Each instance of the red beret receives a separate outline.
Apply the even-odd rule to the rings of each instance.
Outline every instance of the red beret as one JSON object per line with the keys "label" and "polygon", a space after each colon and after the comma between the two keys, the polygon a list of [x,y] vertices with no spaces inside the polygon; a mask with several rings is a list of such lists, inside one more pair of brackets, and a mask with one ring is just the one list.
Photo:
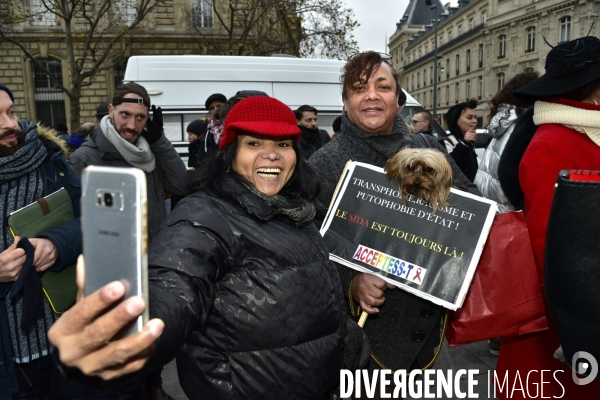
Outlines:
{"label": "red beret", "polygon": [[286,137],[295,137],[298,143],[300,136],[300,131],[294,114],[288,106],[275,98],[263,96],[253,96],[242,100],[233,107],[226,116],[222,137],[218,147],[222,149],[235,141],[238,134],[244,132],[253,133],[275,138]]}

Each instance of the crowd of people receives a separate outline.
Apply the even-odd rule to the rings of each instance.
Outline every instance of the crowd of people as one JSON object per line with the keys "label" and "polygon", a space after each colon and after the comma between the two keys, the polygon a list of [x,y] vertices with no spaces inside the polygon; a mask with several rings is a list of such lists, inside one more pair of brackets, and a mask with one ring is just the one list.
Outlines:
{"label": "crowd of people", "polygon": [[[382,166],[401,149],[429,147],[442,152],[451,167],[455,188],[499,202],[499,212],[524,209],[542,289],[544,285],[544,242],[556,176],[561,169],[600,169],[600,40],[586,37],[557,45],[548,55],[545,75],[525,71],[511,79],[491,101],[488,128],[493,137],[480,161],[475,152],[478,102],[471,100],[451,106],[445,117],[449,134],[439,140],[431,133],[435,118],[426,110],[415,111],[409,128],[398,112],[407,100],[390,58],[369,50],[348,59],[341,76],[344,113],[335,121],[334,138],[318,126],[318,109],[306,104],[295,110],[262,92],[242,89],[229,99],[218,92],[204,101],[208,116],[188,123],[189,156],[187,169],[164,132],[161,108],[153,105],[145,88],[132,82],[118,86],[110,102],[98,106],[96,123],[86,123],[69,136],[65,123],[49,130],[17,115],[12,89],[0,83],[0,159],[2,194],[2,242],[0,266],[0,398],[94,398],[101,399],[170,398],[161,388],[161,367],[176,358],[181,387],[190,398],[223,399],[328,399],[336,393],[342,368],[408,370],[430,368],[437,347],[442,346],[442,307],[391,285],[379,277],[332,263],[318,228],[348,160]],[[79,207],[81,192],[79,176],[88,165],[140,168],[147,178],[149,305],[136,296],[121,301],[126,289],[122,282],[113,282],[79,301],[61,316],[55,314],[45,297],[31,327],[23,323],[28,317],[27,295],[8,295],[27,262],[21,239],[12,236],[6,222],[9,214],[60,188],[67,188],[76,218],[29,240],[35,252],[31,266],[38,272],[57,271],[75,262],[82,252]],[[501,339],[498,372],[565,369],[554,356],[561,344],[548,311],[549,330],[532,334]],[[596,398],[600,392],[599,382],[577,387],[569,377],[560,377],[545,394],[559,396],[563,387],[569,398]],[[151,318],[140,333],[115,341],[114,336],[148,308]],[[371,316],[365,329],[368,345],[350,312],[354,303]],[[173,195],[178,204],[170,212],[165,206],[165,194]],[[575,54],[586,62],[557,62],[566,54]],[[79,258],[78,268],[81,273],[86,260]]]}

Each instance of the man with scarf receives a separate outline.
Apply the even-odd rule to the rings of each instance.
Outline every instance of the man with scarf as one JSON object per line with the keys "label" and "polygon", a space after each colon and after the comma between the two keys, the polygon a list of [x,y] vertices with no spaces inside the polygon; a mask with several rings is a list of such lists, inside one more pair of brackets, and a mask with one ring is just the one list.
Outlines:
{"label": "man with scarf", "polygon": [[[45,129],[28,120],[18,120],[14,105],[14,96],[9,88],[0,83],[0,209],[2,213],[0,220],[1,243],[0,248],[0,398],[82,398],[89,394],[64,380],[51,359],[47,331],[57,318],[43,293],[31,293],[31,282],[28,278],[21,292],[15,282],[30,277],[27,272],[58,271],[75,262],[82,249],[81,233],[79,215],[80,183],[78,176],[67,166],[65,144],[49,129]],[[29,240],[34,249],[34,260],[31,266],[25,265],[25,244],[12,237],[6,220],[11,213],[32,203],[37,199],[57,191],[62,187],[67,190],[71,199],[76,218]],[[41,297],[40,308],[30,307],[32,297],[37,295]]]}
{"label": "man with scarf", "polygon": [[[342,97],[346,110],[342,115],[342,134],[313,154],[308,162],[318,176],[321,187],[319,197],[326,206],[330,203],[337,183],[347,161],[351,160],[383,167],[388,159],[404,148],[425,148],[418,135],[410,134],[401,116],[397,113],[399,94],[401,90],[397,74],[388,60],[379,53],[370,51],[358,54],[351,58],[344,67]],[[375,275],[360,273],[347,267],[338,265],[343,291],[348,294],[346,301],[352,301],[353,311],[358,306],[370,315],[364,327],[370,341],[372,354],[368,369],[403,369],[426,368],[434,362],[434,348],[441,345],[440,331],[441,307],[407,292],[393,287]],[[453,170],[454,186],[469,193],[479,194],[476,186],[469,182],[442,146],[432,138],[426,137],[429,147],[435,148],[444,153]]]}
{"label": "man with scarf", "polygon": [[186,178],[187,171],[185,165],[171,143],[163,133],[162,109],[152,106],[153,119],[149,119],[150,98],[145,88],[135,83],[131,82],[117,87],[109,108],[109,115],[103,117],[98,128],[82,146],[71,155],[70,162],[74,170],[80,174],[87,165],[95,165],[121,167],[135,167],[144,171],[147,179],[148,217],[148,230],[149,238],[153,237],[166,217],[165,200],[165,192],[181,196],[187,195]]}
{"label": "man with scarf", "polygon": [[316,108],[308,105],[303,105],[294,111],[298,125],[301,131],[301,138],[299,144],[300,153],[301,153],[305,160],[308,160],[313,153],[322,147],[331,140],[329,134],[325,131],[318,128],[317,121],[318,117],[317,116],[318,112]]}

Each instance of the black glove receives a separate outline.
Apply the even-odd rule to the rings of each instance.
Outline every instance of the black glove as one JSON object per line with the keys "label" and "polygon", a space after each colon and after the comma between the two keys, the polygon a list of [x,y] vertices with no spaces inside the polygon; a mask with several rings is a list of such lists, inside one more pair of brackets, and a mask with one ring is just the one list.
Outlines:
{"label": "black glove", "polygon": [[161,107],[156,108],[153,104],[151,108],[152,112],[152,119],[148,118],[146,125],[141,135],[147,140],[149,144],[153,144],[159,140],[163,133],[163,122],[162,111]]}

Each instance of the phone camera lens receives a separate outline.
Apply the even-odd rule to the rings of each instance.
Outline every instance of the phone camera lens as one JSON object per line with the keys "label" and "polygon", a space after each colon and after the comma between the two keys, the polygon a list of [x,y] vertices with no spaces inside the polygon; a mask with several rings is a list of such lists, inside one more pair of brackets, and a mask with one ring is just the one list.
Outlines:
{"label": "phone camera lens", "polygon": [[111,207],[113,203],[113,198],[111,193],[105,193],[104,196],[104,202],[107,207]]}

